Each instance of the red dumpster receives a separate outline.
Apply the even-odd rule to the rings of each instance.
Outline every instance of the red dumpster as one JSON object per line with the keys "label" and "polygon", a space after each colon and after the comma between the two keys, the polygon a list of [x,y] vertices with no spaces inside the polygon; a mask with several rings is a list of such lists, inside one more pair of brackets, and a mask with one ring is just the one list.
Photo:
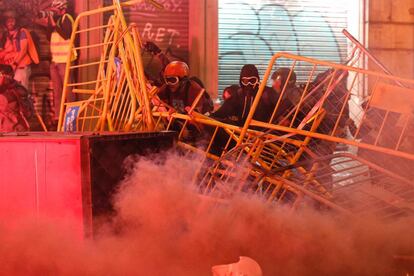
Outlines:
{"label": "red dumpster", "polygon": [[110,133],[94,134],[32,133],[17,135],[1,135],[0,140],[0,221],[8,223],[12,223],[23,218],[40,216],[69,222],[79,236],[89,235],[92,233],[95,219],[110,213],[112,208],[110,198],[122,178],[122,164],[125,158],[133,154],[143,155],[168,149],[173,146],[175,134],[171,132],[160,132],[158,133],[139,133],[117,134]]}

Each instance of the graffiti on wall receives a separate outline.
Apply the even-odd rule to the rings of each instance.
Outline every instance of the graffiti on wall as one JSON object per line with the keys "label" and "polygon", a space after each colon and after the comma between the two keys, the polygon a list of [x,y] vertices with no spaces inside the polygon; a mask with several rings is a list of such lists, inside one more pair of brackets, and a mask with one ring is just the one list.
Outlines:
{"label": "graffiti on wall", "polygon": [[143,40],[147,40],[155,42],[164,52],[176,59],[187,61],[188,59],[188,24],[189,20],[188,16],[189,12],[189,4],[188,0],[158,0],[158,2],[164,6],[164,10],[160,10],[148,3],[144,2],[137,4],[129,9],[126,13],[128,21],[137,23]]}
{"label": "graffiti on wall", "polygon": [[219,19],[219,81],[221,89],[233,81],[224,75],[233,75],[235,70],[239,70],[242,64],[251,63],[258,65],[260,71],[264,71],[272,55],[278,52],[288,52],[300,55],[342,63],[346,57],[347,51],[346,39],[337,35],[347,25],[347,12],[334,7],[325,8],[321,7],[319,9],[306,7],[302,0],[288,2],[284,1],[249,1],[241,2],[220,0]]}
{"label": "graffiti on wall", "polygon": [[[157,2],[163,5],[164,9],[175,13],[180,13],[185,12],[186,8],[185,7],[185,1],[181,0],[157,0]],[[137,11],[150,12],[158,12],[159,10],[153,5],[148,4],[144,2],[139,4],[138,4],[133,8]]]}
{"label": "graffiti on wall", "polygon": [[[163,5],[164,9],[160,10],[146,1],[139,3],[124,10],[126,18],[128,23],[136,23],[141,35],[143,41],[151,41],[157,44],[170,60],[179,60],[188,61],[189,49],[188,50],[189,39],[188,35],[189,9],[189,0],[157,0],[157,2]],[[144,62],[144,68],[149,75],[157,75],[163,69],[162,63],[156,58],[149,54],[144,52],[143,56]],[[104,0],[106,5],[111,5],[113,0]]]}

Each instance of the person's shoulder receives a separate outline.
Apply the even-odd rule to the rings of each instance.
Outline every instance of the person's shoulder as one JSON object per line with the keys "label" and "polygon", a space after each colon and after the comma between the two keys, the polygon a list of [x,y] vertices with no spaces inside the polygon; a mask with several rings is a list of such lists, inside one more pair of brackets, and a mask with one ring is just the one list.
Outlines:
{"label": "person's shoulder", "polygon": [[204,86],[200,85],[200,83],[192,78],[191,78],[187,81],[189,81],[190,85],[191,88],[198,91],[202,89],[204,88],[202,87]]}
{"label": "person's shoulder", "polygon": [[235,96],[238,97],[243,97],[243,88],[239,86],[236,88],[235,89],[235,93],[236,91]]}
{"label": "person's shoulder", "polygon": [[223,100],[227,100],[236,95],[237,91],[239,87],[239,85],[232,85],[228,86],[223,89],[222,96]]}
{"label": "person's shoulder", "polygon": [[227,87],[223,90],[226,91],[227,91],[231,94],[233,94],[237,93],[238,90],[242,88],[238,85],[231,85]]}
{"label": "person's shoulder", "polygon": [[262,97],[264,97],[268,99],[273,99],[278,97],[277,93],[273,88],[266,86],[265,87],[263,91]]}
{"label": "person's shoulder", "polygon": [[19,82],[15,81],[15,82],[12,87],[13,87],[13,89],[17,92],[18,92],[19,97],[20,96],[26,96],[28,94],[28,90],[22,85]]}
{"label": "person's shoulder", "polygon": [[20,27],[18,33],[18,38],[21,39],[27,39],[27,38],[29,31],[29,30],[23,27]]}
{"label": "person's shoulder", "polygon": [[16,81],[15,88],[22,91],[28,92],[28,91],[23,85]]}
{"label": "person's shoulder", "polygon": [[302,89],[296,86],[292,87],[289,91],[291,95],[292,94],[296,96],[294,97],[300,97],[303,91]]}
{"label": "person's shoulder", "polygon": [[265,86],[264,89],[264,93],[274,93],[275,92],[274,89],[268,86]]}
{"label": "person's shoulder", "polygon": [[168,88],[169,87],[165,84],[161,85],[159,88],[158,86],[158,90],[157,94],[159,97],[163,97],[167,94]]}
{"label": "person's shoulder", "polygon": [[188,79],[187,82],[187,84],[184,84],[183,92],[186,91],[190,97],[196,97],[200,92],[200,91],[204,89],[204,88],[200,86],[197,82],[190,79]]}
{"label": "person's shoulder", "polygon": [[230,105],[237,105],[244,99],[242,89],[241,87],[236,88],[238,89],[234,88],[233,93],[231,97],[223,101],[225,102],[222,103],[226,103]]}
{"label": "person's shoulder", "polygon": [[193,82],[197,83],[201,88],[205,88],[205,86],[201,79],[196,76],[193,76],[188,79],[192,82]]}

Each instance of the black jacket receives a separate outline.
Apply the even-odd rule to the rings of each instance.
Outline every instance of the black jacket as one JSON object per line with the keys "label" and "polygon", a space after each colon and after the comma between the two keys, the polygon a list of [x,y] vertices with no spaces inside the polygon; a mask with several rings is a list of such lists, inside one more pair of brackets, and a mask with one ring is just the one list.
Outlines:
{"label": "black jacket", "polygon": [[[223,121],[227,121],[229,120],[239,126],[243,125],[249,113],[257,91],[252,94],[247,93],[243,88],[239,88],[235,94],[230,98],[224,102],[222,106],[214,113],[212,115],[213,118]],[[253,119],[264,122],[268,122],[270,120],[279,98],[279,95],[272,89],[266,86],[261,98],[254,114]],[[279,108],[275,115],[273,122],[277,122],[280,116],[284,114],[289,109],[290,105],[287,101],[281,101]]]}

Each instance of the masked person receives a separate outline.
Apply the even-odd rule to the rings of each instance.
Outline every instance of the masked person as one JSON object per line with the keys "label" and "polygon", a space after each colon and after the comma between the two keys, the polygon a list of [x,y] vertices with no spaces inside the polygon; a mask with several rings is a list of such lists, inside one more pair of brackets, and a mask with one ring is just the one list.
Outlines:
{"label": "masked person", "polygon": [[29,131],[29,125],[25,116],[27,106],[26,105],[28,94],[27,90],[19,83],[13,79],[13,70],[12,66],[0,64],[0,132],[10,132]]}
{"label": "masked person", "polygon": [[[171,107],[170,112],[174,112],[185,113],[189,111],[194,102],[202,91],[203,89],[199,82],[189,77],[189,68],[186,63],[179,61],[173,61],[167,65],[164,71],[164,80],[165,84],[160,88],[158,95],[160,99]],[[204,114],[213,110],[213,103],[211,98],[207,92],[205,91],[203,95],[200,99],[195,108],[195,111]]]}
{"label": "masked person", "polygon": [[[231,97],[224,101],[223,105],[218,110],[212,114],[212,117],[216,119],[241,126],[243,125],[249,113],[257,93],[259,89],[260,81],[258,70],[255,65],[247,64],[242,67],[239,80],[240,87],[235,91],[233,91]],[[278,96],[270,87],[265,87],[262,95],[253,117],[256,120],[267,122],[270,120],[278,100]],[[277,121],[281,114],[281,113],[277,111],[272,121]]]}
{"label": "masked person", "polygon": [[29,42],[28,44],[30,33],[24,28],[20,28],[17,24],[16,14],[11,11],[5,13],[5,22],[6,32],[4,32],[2,37],[2,41],[0,42],[2,50],[0,54],[0,62],[3,64],[7,64],[11,66],[14,71],[14,78],[18,81],[27,89],[29,84],[29,79],[31,72],[31,66],[32,60],[29,54]]}
{"label": "masked person", "polygon": [[[238,85],[227,87],[231,90],[229,97],[226,97],[221,107],[210,116],[213,118],[226,123],[235,125],[242,126],[245,122],[249,113],[260,86],[260,79],[258,71],[255,65],[247,64],[242,67],[239,79],[239,87]],[[278,100],[278,95],[269,87],[265,87],[254,114],[253,119],[264,122],[268,122],[271,118]],[[222,129],[219,129],[215,136],[215,140],[211,147],[210,152],[214,155],[220,156],[225,151],[235,146],[235,141],[228,142],[229,140],[229,134]],[[277,121],[280,117],[280,113],[276,112],[273,121]],[[215,130],[209,129],[210,135]]]}
{"label": "masked person", "polygon": [[[164,80],[165,84],[159,89],[158,96],[161,101],[161,103],[153,99],[153,105],[166,108],[170,114],[177,112],[180,113],[189,113],[190,115],[191,109],[196,99],[199,99],[194,108],[194,111],[204,114],[213,110],[213,102],[209,95],[204,89],[200,80],[196,78],[189,78],[189,69],[186,63],[179,61],[173,61],[167,65],[164,71]],[[183,131],[182,140],[191,143],[196,143],[201,137],[203,133],[199,127],[190,121],[188,124],[184,124],[183,121],[178,120],[174,120],[169,129],[179,132]],[[204,93],[201,96],[200,93]]]}
{"label": "masked person", "polygon": [[[282,67],[276,70],[271,76],[272,82],[272,86],[273,90],[277,93],[279,98],[283,94],[282,100],[284,103],[283,110],[280,110],[280,113],[283,114],[285,120],[280,123],[284,125],[289,124],[289,118],[285,116],[289,115],[288,114],[292,116],[294,114],[289,114],[296,105],[300,102],[301,94],[300,90],[296,86],[296,73],[288,68]],[[298,125],[300,119],[304,118],[305,113],[304,106],[308,105],[304,102],[301,106],[296,120]],[[308,106],[307,109],[310,110]]]}
{"label": "masked person", "polygon": [[296,86],[296,78],[297,80],[296,74],[293,70],[291,73],[291,69],[283,67],[280,67],[282,68],[278,68],[275,72],[274,71],[271,77],[272,81],[272,88],[279,94],[283,93],[282,92],[284,88],[285,89],[284,96],[285,96],[290,100],[292,104],[296,104],[300,99],[300,94],[298,89]]}

